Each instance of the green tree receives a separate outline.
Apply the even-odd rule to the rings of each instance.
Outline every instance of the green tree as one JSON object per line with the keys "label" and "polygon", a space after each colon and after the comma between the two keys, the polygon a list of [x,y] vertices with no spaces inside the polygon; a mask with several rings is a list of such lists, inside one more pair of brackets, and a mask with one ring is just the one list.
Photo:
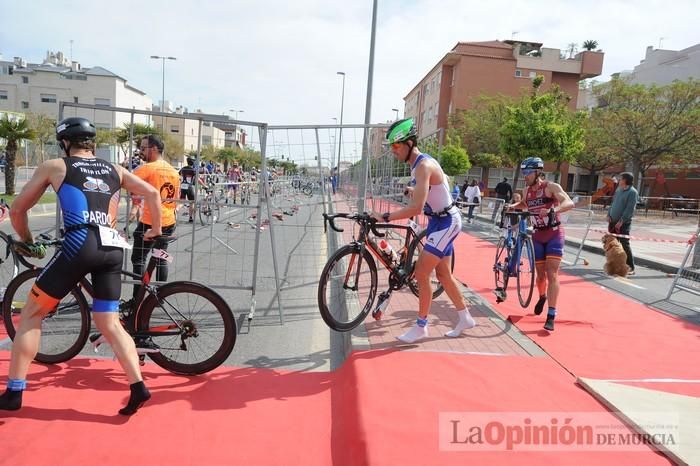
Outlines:
{"label": "green tree", "polygon": [[133,140],[131,139],[132,125],[129,123],[125,123],[122,128],[115,130],[115,136],[116,142],[119,146],[121,150],[125,155],[129,153],[128,151],[129,147],[137,148],[140,141],[143,137],[152,134],[162,136],[162,131],[152,126],[139,123],[133,123]]}
{"label": "green tree", "polygon": [[458,139],[452,135],[448,135],[446,139],[446,143],[442,150],[442,156],[440,162],[441,167],[445,173],[450,176],[461,175],[467,172],[471,166],[467,152],[462,146]]}
{"label": "green tree", "polygon": [[181,140],[169,134],[165,134],[162,139],[164,144],[164,151],[163,156],[169,163],[177,165],[181,164],[183,162],[184,150],[184,146]]}
{"label": "green tree", "polygon": [[45,159],[45,147],[50,141],[55,140],[55,133],[56,121],[43,114],[37,114],[30,113],[26,117],[28,123],[33,132],[34,136],[31,140],[39,147],[39,163],[43,163]]}
{"label": "green tree", "polygon": [[229,165],[237,159],[237,153],[235,149],[228,147],[230,148],[223,148],[218,151],[217,156],[217,161],[223,163],[224,167],[223,169],[225,173],[228,171]]}
{"label": "green tree", "polygon": [[619,154],[611,150],[605,143],[596,115],[592,115],[591,117],[586,119],[584,126],[585,132],[585,149],[579,153],[571,164],[588,171],[590,175],[590,183],[588,188],[589,192],[594,192],[596,188],[595,183],[595,175],[608,168],[621,164],[622,160]]}
{"label": "green tree", "polygon": [[697,160],[700,143],[700,81],[691,79],[687,81],[678,81],[666,86],[646,86],[639,84],[631,84],[622,79],[617,78],[594,88],[600,107],[593,110],[591,118],[595,119],[602,145],[608,150],[621,155],[624,162],[632,165],[632,171],[641,193],[643,175],[651,166],[685,165]]}
{"label": "green tree", "polygon": [[6,155],[5,178],[6,194],[11,195],[15,195],[15,181],[16,159],[17,152],[19,145],[17,143],[23,140],[30,140],[35,137],[34,133],[28,122],[25,118],[10,119],[6,113],[0,120],[0,137],[6,141],[5,147]]}
{"label": "green tree", "polygon": [[512,165],[516,167],[513,185],[517,185],[519,174],[519,163],[522,159],[533,156],[541,157],[545,160],[556,162],[557,166],[555,176],[558,183],[561,163],[572,161],[583,149],[584,145],[582,124],[585,114],[581,112],[571,112],[568,107],[569,97],[555,84],[546,92],[540,94],[539,89],[543,81],[543,76],[537,76],[533,81],[533,87],[531,95],[522,98],[517,105],[508,107],[508,115],[500,131],[500,148],[507,156]]}
{"label": "green tree", "polygon": [[585,50],[590,51],[595,50],[598,46],[598,42],[595,40],[587,40],[583,42],[582,46]]}

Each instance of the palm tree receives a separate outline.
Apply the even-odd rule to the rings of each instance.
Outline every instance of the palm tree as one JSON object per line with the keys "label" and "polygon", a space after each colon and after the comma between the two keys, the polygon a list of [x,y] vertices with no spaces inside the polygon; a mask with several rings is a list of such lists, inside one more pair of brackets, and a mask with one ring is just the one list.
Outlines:
{"label": "palm tree", "polygon": [[224,164],[223,170],[225,174],[228,171],[229,165],[237,159],[237,155],[236,151],[232,148],[223,148],[218,151],[216,159],[218,163],[219,162]]}
{"label": "palm tree", "polygon": [[15,195],[15,169],[16,157],[18,146],[18,141],[30,139],[34,138],[34,133],[25,118],[19,119],[10,119],[6,113],[0,120],[0,138],[6,139],[6,155],[5,178],[6,194],[11,195]]}
{"label": "palm tree", "polygon": [[583,48],[588,51],[592,51],[598,47],[598,42],[595,40],[586,40],[582,45]]}

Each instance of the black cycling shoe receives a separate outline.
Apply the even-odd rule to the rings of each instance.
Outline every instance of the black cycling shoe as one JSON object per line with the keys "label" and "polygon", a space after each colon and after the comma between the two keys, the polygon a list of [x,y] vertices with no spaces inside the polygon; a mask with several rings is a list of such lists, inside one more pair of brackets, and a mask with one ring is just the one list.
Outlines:
{"label": "black cycling shoe", "polygon": [[534,310],[534,314],[539,316],[542,312],[546,301],[546,296],[540,296],[540,297],[536,304]]}
{"label": "black cycling shoe", "polygon": [[549,331],[553,331],[554,329],[554,324],[555,316],[547,316],[547,317],[546,321],[543,328]]}

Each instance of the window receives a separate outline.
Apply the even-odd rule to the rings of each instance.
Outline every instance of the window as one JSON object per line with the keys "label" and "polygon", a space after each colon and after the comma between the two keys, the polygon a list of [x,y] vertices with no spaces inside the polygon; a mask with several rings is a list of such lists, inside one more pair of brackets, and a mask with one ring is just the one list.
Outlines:
{"label": "window", "polygon": [[179,133],[180,129],[179,126],[175,125],[171,125],[170,132],[173,133]]}
{"label": "window", "polygon": [[76,96],[77,97],[73,97],[73,102],[75,103],[79,103],[79,98]]}
{"label": "window", "polygon": [[204,136],[203,134],[202,139],[202,145],[211,145],[212,143],[212,137],[210,136]]}
{"label": "window", "polygon": [[515,77],[522,77],[522,71],[518,69],[516,69],[515,72]]}
{"label": "window", "polygon": [[452,102],[450,102],[448,108],[448,114],[452,114]]}
{"label": "window", "polygon": [[106,106],[110,106],[111,102],[110,103],[110,99],[100,98],[95,98],[95,105]]}
{"label": "window", "polygon": [[21,104],[22,109],[28,109],[29,107],[29,102],[25,101],[22,101]]}
{"label": "window", "polygon": [[0,90],[0,100],[8,100],[8,92],[4,90]]}
{"label": "window", "polygon": [[534,71],[530,71],[529,74],[529,78],[535,78],[536,76],[536,72]]}
{"label": "window", "polygon": [[27,84],[29,83],[29,81],[27,76],[22,76],[22,83]]}
{"label": "window", "polygon": [[455,85],[456,75],[456,70],[453,66],[452,71],[452,77],[450,86],[453,87]]}
{"label": "window", "polygon": [[42,103],[56,103],[56,95],[54,94],[42,94],[44,93],[40,94],[40,98]]}

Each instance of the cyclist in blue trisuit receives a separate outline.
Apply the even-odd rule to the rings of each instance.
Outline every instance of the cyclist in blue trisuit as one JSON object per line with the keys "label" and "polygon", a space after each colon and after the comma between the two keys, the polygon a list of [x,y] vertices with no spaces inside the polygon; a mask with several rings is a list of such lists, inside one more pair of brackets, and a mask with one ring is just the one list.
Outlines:
{"label": "cyclist in blue trisuit", "polygon": [[517,203],[508,205],[508,209],[527,208],[531,215],[535,230],[532,238],[535,256],[536,282],[540,297],[535,306],[534,313],[539,316],[548,300],[548,311],[544,328],[549,331],[553,331],[555,318],[557,311],[556,307],[560,288],[558,276],[559,268],[563,255],[565,240],[563,227],[560,223],[559,214],[574,208],[574,203],[559,184],[542,179],[541,175],[545,164],[540,157],[531,157],[524,160],[521,165],[521,170],[526,186],[523,192],[523,200]]}
{"label": "cyclist in blue trisuit", "polygon": [[459,337],[464,330],[475,327],[475,322],[468,309],[458,283],[452,275],[451,264],[451,257],[453,253],[453,242],[462,229],[461,214],[452,197],[447,178],[438,162],[429,155],[421,153],[417,146],[417,131],[413,119],[403,119],[393,123],[388,130],[386,136],[394,156],[397,160],[410,164],[413,188],[407,188],[407,194],[410,198],[409,205],[396,211],[374,215],[375,219],[386,222],[409,218],[418,215],[422,212],[430,218],[427,228],[428,234],[426,244],[418,259],[415,269],[415,276],[419,290],[419,309],[416,324],[407,332],[397,338],[404,343],[412,343],[428,336],[428,316],[432,299],[431,276],[433,271],[456,308],[458,317],[458,321],[454,329],[446,334],[449,337]]}
{"label": "cyclist in blue trisuit", "polygon": [[42,319],[67,295],[86,274],[91,273],[94,290],[92,314],[93,321],[112,347],[129,381],[131,394],[129,401],[118,413],[131,416],[151,396],[143,381],[134,341],[125,330],[119,320],[119,301],[121,293],[121,269],[125,244],[115,230],[121,188],[142,195],[152,214],[151,229],[144,233],[144,238],[153,238],[161,234],[161,209],[160,192],[120,166],[95,157],[95,126],[86,119],[74,117],[63,120],[56,128],[56,137],[66,157],[47,161],[40,165],[12,204],[10,214],[12,226],[23,243],[19,244],[18,253],[34,257],[43,257],[46,252],[44,246],[35,244],[28,223],[28,211],[51,185],[59,197],[65,230],[64,242],[38,277],[22,310],[20,323],[13,343],[7,390],[0,397],[0,410],[20,410],[29,366],[39,350]]}

